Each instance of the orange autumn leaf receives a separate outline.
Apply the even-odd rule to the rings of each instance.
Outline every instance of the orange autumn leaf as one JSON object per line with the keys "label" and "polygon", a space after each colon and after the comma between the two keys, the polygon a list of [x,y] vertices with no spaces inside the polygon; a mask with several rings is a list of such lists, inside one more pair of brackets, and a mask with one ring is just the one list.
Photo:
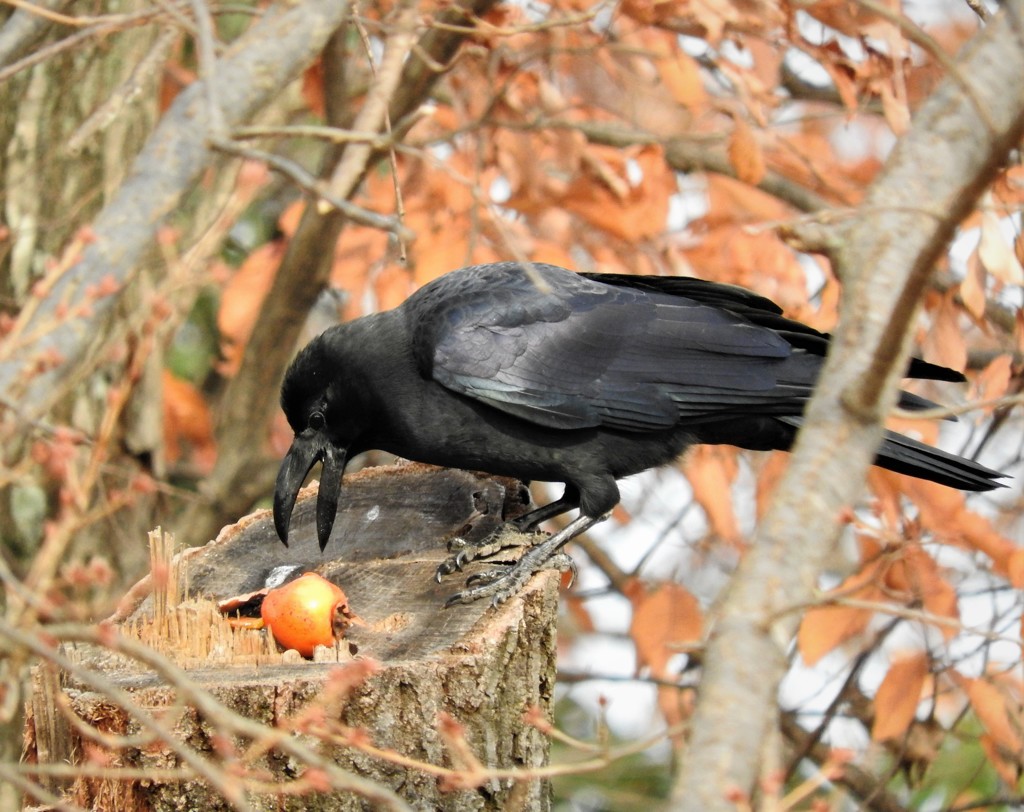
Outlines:
{"label": "orange autumn leaf", "polygon": [[768,221],[784,220],[792,216],[792,210],[775,196],[754,187],[737,179],[724,175],[712,173],[707,175],[706,180],[709,212],[701,221],[705,223],[754,223]]}
{"label": "orange autumn leaf", "polygon": [[[960,621],[959,602],[955,587],[936,573],[931,573],[923,580],[928,584],[924,588],[923,604],[925,611],[938,618],[944,618],[956,622]],[[951,624],[941,624],[935,623],[946,640],[952,640],[959,632],[958,626]]]}
{"label": "orange autumn leaf", "polygon": [[299,198],[285,208],[279,216],[277,225],[283,235],[289,238],[295,235],[305,211],[305,199]]}
{"label": "orange autumn leaf", "polygon": [[671,582],[662,583],[650,592],[640,580],[632,579],[625,591],[633,606],[633,615],[630,628],[630,634],[636,647],[638,662],[650,667],[655,675],[662,678],[669,676],[666,669],[670,659],[677,654],[679,644],[700,642],[703,634],[703,614],[696,598],[681,585]]}
{"label": "orange autumn leaf", "polygon": [[322,60],[318,58],[303,72],[301,86],[303,98],[311,112],[322,119],[325,115],[325,104]]}
{"label": "orange autumn leaf", "polygon": [[878,85],[879,95],[881,99],[884,118],[889,125],[895,135],[902,135],[909,129],[911,114],[905,94],[900,84],[889,81],[880,81]]}
{"label": "orange autumn leaf", "polygon": [[865,186],[882,165],[874,158],[849,164],[838,160],[828,141],[828,134],[819,132],[804,131],[795,133],[780,133],[774,138],[772,147],[766,155],[767,165],[774,171],[840,205],[855,205],[862,199]]}
{"label": "orange autumn leaf", "polygon": [[740,116],[735,116],[734,121],[734,127],[727,146],[727,152],[730,162],[737,173],[737,178],[745,183],[755,186],[765,177],[765,160],[763,152],[749,124]]}
{"label": "orange autumn leaf", "polygon": [[[806,6],[805,12],[826,25],[852,37],[859,37],[869,33],[881,39],[887,30],[895,27],[886,16],[858,3],[847,0],[819,0]],[[900,9],[898,0],[883,0],[878,4],[899,15]]]}
{"label": "orange autumn leaf", "polygon": [[286,247],[282,241],[272,241],[261,246],[253,251],[238,270],[233,274],[223,289],[217,321],[221,339],[221,353],[224,359],[218,366],[218,371],[229,377],[237,373],[245,347],[251,335],[263,302],[272,284]]}
{"label": "orange autumn leaf", "polygon": [[956,291],[952,289],[943,295],[939,304],[931,313],[933,322],[923,345],[923,356],[938,364],[957,370],[963,370],[967,363],[967,350],[962,329],[959,322],[960,309],[955,300]]}
{"label": "orange autumn leaf", "polygon": [[575,264],[573,256],[561,245],[553,241],[537,239],[530,253],[531,262],[546,263],[572,268]]}
{"label": "orange autumn leaf", "polygon": [[1001,779],[1010,786],[1015,786],[1019,781],[1021,774],[1019,754],[1001,747],[997,740],[989,734],[982,734],[978,739],[983,751]]}
{"label": "orange autumn leaf", "polygon": [[1007,575],[1011,585],[1017,589],[1024,589],[1024,549],[1016,549],[1008,556],[1006,565]]}
{"label": "orange autumn leaf", "polygon": [[[1013,374],[1013,359],[1011,355],[1006,354],[995,357],[973,380],[973,390],[972,397],[977,399],[986,400],[1001,398],[1007,394]],[[994,407],[988,407],[987,411],[991,412]]]}
{"label": "orange autumn leaf", "polygon": [[166,112],[179,94],[196,80],[196,75],[194,71],[184,66],[175,58],[166,62],[161,73],[160,83],[158,91],[158,108],[161,113]]}
{"label": "orange autumn leaf", "polygon": [[[589,633],[596,631],[596,625],[584,599],[580,598],[577,593],[571,590],[567,590],[561,595],[562,605],[566,612],[573,633]],[[560,617],[560,630],[562,621]]]}
{"label": "orange autumn leaf", "polygon": [[412,250],[413,266],[416,284],[422,285],[452,270],[468,264],[469,250],[468,236],[471,230],[467,219],[456,215],[444,224],[434,223],[417,230],[417,237]]}
{"label": "orange autumn leaf", "polygon": [[1000,534],[988,519],[966,507],[966,499],[963,493],[932,482],[881,472],[886,479],[897,479],[897,488],[918,506],[920,524],[943,542],[984,553],[992,560],[994,571],[1005,577],[1008,573],[1009,556],[1018,548],[1014,543]]}
{"label": "orange autumn leaf", "polygon": [[790,455],[786,452],[777,451],[768,453],[758,472],[756,491],[756,512],[759,520],[764,516],[769,508],[777,486],[780,482],[789,464]]}
{"label": "orange autumn leaf", "polygon": [[711,228],[700,242],[684,250],[683,257],[695,268],[699,268],[701,277],[744,286],[770,298],[787,310],[804,306],[807,301],[806,273],[791,249],[786,246],[775,233],[768,231],[753,232],[735,224],[723,225]]}
{"label": "orange autumn leaf", "polygon": [[882,741],[903,736],[913,721],[929,670],[929,658],[923,651],[896,658],[890,666],[877,691],[874,700],[874,717],[871,734],[873,741]]}
{"label": "orange autumn leaf", "polygon": [[1024,720],[1021,716],[1018,702],[1014,701],[989,680],[984,678],[968,678],[953,672],[953,677],[967,695],[972,709],[987,732],[988,746],[982,745],[990,761],[1003,778],[1012,784],[1019,780],[1020,774],[1019,758],[1024,746],[1021,732]]}
{"label": "orange autumn leaf", "polygon": [[632,157],[642,177],[634,184],[628,176],[626,156],[618,151],[600,150],[590,146],[587,164],[589,171],[578,175],[566,190],[563,205],[595,226],[618,238],[631,243],[660,235],[666,228],[670,196],[676,192],[676,181],[673,173],[669,171],[659,148],[646,146]]}
{"label": "orange autumn leaf", "polygon": [[164,449],[168,462],[176,463],[185,456],[187,448],[191,448],[193,461],[200,471],[209,473],[216,458],[216,448],[213,432],[213,421],[207,402],[195,386],[164,369],[162,375],[163,397],[163,421]]}
{"label": "orange autumn leaf", "polygon": [[[884,572],[883,581],[887,589],[903,593],[907,602],[921,603],[926,613],[953,621],[959,621],[959,604],[955,589],[942,575],[934,558],[917,543],[908,543],[901,548],[897,557],[891,560]],[[946,639],[952,639],[958,632],[958,628],[953,624],[935,623]]]}
{"label": "orange autumn leaf", "polygon": [[397,264],[390,264],[376,273],[372,282],[364,279],[364,284],[369,285],[374,293],[377,309],[386,310],[396,307],[409,297],[415,288],[414,282],[408,269]]}
{"label": "orange autumn leaf", "polygon": [[741,536],[732,499],[731,486],[738,472],[735,450],[729,447],[717,446],[698,446],[684,458],[682,469],[693,490],[693,499],[703,509],[712,532],[730,543],[739,544]]}
{"label": "orange autumn leaf", "polygon": [[981,234],[977,252],[980,260],[985,269],[995,277],[1006,284],[1015,285],[1024,284],[1024,271],[1008,238],[1004,234],[1000,220],[991,211],[984,211],[981,216]]}
{"label": "orange autumn leaf", "polygon": [[978,257],[976,251],[967,260],[967,269],[964,279],[959,286],[959,294],[965,308],[976,320],[982,320],[985,314],[986,292],[985,287],[986,273]]}
{"label": "orange autumn leaf", "polygon": [[[825,605],[813,608],[806,613],[801,623],[797,637],[797,646],[805,663],[812,667],[824,656],[863,632],[876,612],[871,609],[839,605]],[[832,593],[864,601],[879,602],[887,598],[876,582],[880,565],[875,560],[859,572],[849,577]]]}
{"label": "orange autumn leaf", "polygon": [[638,34],[644,46],[651,52],[654,65],[662,82],[668,89],[674,101],[690,109],[702,108],[707,104],[708,95],[703,85],[699,64],[695,59],[678,48],[670,32],[653,29],[641,29]]}

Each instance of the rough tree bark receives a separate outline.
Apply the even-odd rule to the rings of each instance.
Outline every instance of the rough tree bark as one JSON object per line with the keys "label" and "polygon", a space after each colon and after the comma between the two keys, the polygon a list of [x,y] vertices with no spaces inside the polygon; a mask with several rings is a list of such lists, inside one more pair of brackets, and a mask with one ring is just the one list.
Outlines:
{"label": "rough tree bark", "polygon": [[[225,134],[216,130],[247,120],[315,57],[349,10],[347,2],[335,1],[280,3],[266,9],[261,20],[217,63],[214,74],[192,84],[175,100],[135,161],[131,172],[92,224],[92,237],[83,248],[81,259],[54,281],[53,287],[39,302],[23,330],[28,337],[39,331],[29,352],[0,360],[0,392],[17,393],[39,413],[61,392],[55,384],[72,369],[87,343],[86,339],[114,305],[115,297],[100,298],[78,319],[58,318],[60,310],[90,303],[88,288],[106,276],[124,286],[153,242],[158,227],[210,164],[214,155],[208,139]],[[40,358],[49,357],[53,361],[41,375],[28,373]]]}
{"label": "rough tree bark", "polygon": [[[190,595],[222,599],[262,588],[271,574],[287,570],[289,578],[311,569],[342,586],[360,623],[349,628],[335,661],[308,662],[267,652],[258,632],[239,633],[257,639],[258,649],[242,648],[214,635],[195,604],[183,606],[173,635],[158,632],[162,651],[185,670],[159,672],[131,659],[111,656],[110,648],[77,647],[78,668],[65,670],[58,685],[54,669],[38,668],[28,734],[29,758],[43,764],[81,763],[89,757],[80,732],[57,706],[60,691],[80,717],[100,730],[129,735],[147,730],[144,714],[173,718],[171,734],[105,751],[110,774],[52,781],[50,789],[87,808],[133,810],[355,810],[372,807],[450,810],[548,809],[551,801],[547,781],[485,774],[487,770],[540,768],[547,762],[548,738],[523,718],[532,709],[549,719],[554,685],[558,573],[535,576],[522,593],[495,610],[484,602],[444,609],[445,598],[462,583],[455,577],[436,584],[432,574],[446,553],[442,538],[457,533],[471,540],[481,538],[526,508],[529,492],[515,481],[413,464],[366,470],[345,479],[345,499],[324,557],[315,536],[315,486],[304,490],[295,508],[290,547],[278,543],[269,512],[261,511],[225,529],[214,543],[184,551]],[[265,737],[282,733],[313,745],[319,732],[332,732],[316,745],[317,761],[281,746],[264,748],[243,763],[265,784],[261,792],[246,781],[247,772],[224,773],[218,765],[228,738],[240,754]],[[125,636],[133,637],[152,605],[140,602],[146,582],[133,591],[119,615]],[[295,795],[276,793],[309,769],[323,769],[332,789]],[[450,772],[429,772],[350,744],[359,741]],[[191,780],[159,778],[169,769],[195,769]],[[353,684],[343,699],[327,700],[340,682]],[[124,767],[143,771],[130,781],[116,773]],[[455,744],[442,714],[456,721]],[[246,720],[240,727],[220,707]],[[474,759],[485,773],[474,773]]]}
{"label": "rough tree bark", "polygon": [[756,795],[759,779],[774,768],[770,755],[778,734],[777,690],[787,667],[787,654],[798,621],[797,608],[814,597],[818,576],[840,533],[842,512],[858,499],[908,356],[908,329],[935,261],[1024,131],[1024,41],[1021,24],[1024,1],[1009,1],[957,59],[957,75],[947,77],[916,114],[911,131],[900,140],[855,217],[835,230],[831,240],[834,265],[845,287],[838,331],[778,494],[720,606],[707,651],[699,701],[673,799],[678,809],[708,812],[735,810],[737,799]]}
{"label": "rough tree bark", "polygon": [[[217,438],[221,452],[214,471],[203,484],[204,501],[192,505],[180,525],[195,543],[204,540],[225,522],[247,510],[272,480],[277,464],[269,464],[262,446],[251,442],[252,426],[265,424],[278,402],[266,394],[278,387],[308,313],[329,279],[331,251],[347,221],[339,209],[307,206],[262,307],[251,338],[245,348],[240,371],[228,388],[220,409]],[[447,66],[466,37],[466,32],[435,28],[426,32],[415,43],[389,42],[393,65],[401,70],[391,73],[384,62],[353,127],[357,131],[386,133],[385,112],[394,130],[426,100],[442,73],[432,66]],[[343,165],[349,182],[342,188],[333,188],[336,197],[348,199],[383,154],[361,143],[329,150],[318,175],[327,180]],[[340,102],[343,44],[335,41],[324,53],[324,77],[328,95],[327,118],[335,126],[352,126],[353,111]],[[470,26],[474,18],[485,13],[495,0],[460,0],[438,16],[439,23]],[[254,470],[268,471],[270,479],[252,476]]]}

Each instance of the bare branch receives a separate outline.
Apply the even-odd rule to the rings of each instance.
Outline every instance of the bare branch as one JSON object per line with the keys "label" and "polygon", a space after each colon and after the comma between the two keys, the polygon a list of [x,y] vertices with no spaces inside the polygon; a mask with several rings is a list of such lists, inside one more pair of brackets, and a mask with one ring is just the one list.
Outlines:
{"label": "bare branch", "polygon": [[[277,402],[266,394],[277,389],[308,312],[329,278],[331,252],[323,248],[334,245],[347,219],[343,211],[334,207],[323,213],[313,206],[307,207],[280,266],[244,354],[241,368],[225,395],[219,419],[218,444],[222,450],[213,473],[203,486],[205,503],[193,505],[182,526],[190,539],[197,542],[213,536],[224,522],[244,512],[261,492],[252,488],[254,469],[274,473],[265,464],[264,450],[252,442],[252,425],[264,425]],[[415,48],[404,63],[400,80],[388,101],[388,116],[396,131],[402,131],[440,76],[431,70]],[[419,39],[419,49],[433,61],[449,62],[464,38],[464,34],[431,29]],[[466,0],[449,8],[441,17],[455,22],[484,13],[494,0]],[[344,75],[344,47],[325,48],[325,81],[336,82],[332,75]],[[350,147],[364,146],[358,142],[341,144],[327,154],[319,178],[330,178]],[[358,174],[345,183],[351,187],[339,199],[350,196],[382,152],[377,149],[359,150],[364,157]],[[327,121],[333,127],[341,127],[341,119],[351,113],[344,107],[344,94],[328,94]],[[366,127],[354,126],[355,132],[367,132]]]}
{"label": "bare branch", "polygon": [[50,29],[51,21],[47,16],[36,12],[43,9],[51,13],[59,13],[70,4],[70,0],[51,0],[33,3],[33,9],[19,8],[10,16],[0,29],[0,65],[7,64],[30,50],[33,46]]}
{"label": "bare branch", "polygon": [[[210,125],[206,85],[209,80],[233,90],[221,102],[221,111],[229,126],[242,121],[273,98],[277,91],[312,59],[348,10],[346,2],[306,2],[273,5],[239,42],[233,54],[217,62],[216,76],[192,85],[178,97],[137,158],[132,173],[93,223],[94,241],[84,249],[81,260],[60,277],[28,326],[54,323],[48,332],[40,337],[28,359],[3,358],[0,364],[0,389],[19,391],[37,410],[49,403],[59,380],[68,373],[83,351],[83,340],[107,314],[114,303],[112,297],[94,304],[89,315],[56,324],[54,316],[62,305],[72,308],[84,299],[86,287],[108,274],[122,286],[136,269],[162,221],[210,164],[213,153],[207,141]],[[57,362],[47,372],[33,376],[30,368],[44,354]]]}
{"label": "bare branch", "polygon": [[[785,477],[724,600],[705,657],[705,675],[682,772],[673,797],[682,810],[733,810],[727,792],[755,793],[763,766],[762,746],[776,724],[775,695],[788,663],[787,650],[798,619],[776,617],[778,609],[812,596],[818,576],[839,535],[841,512],[859,497],[865,474],[882,435],[881,419],[892,406],[908,354],[906,334],[936,259],[1024,131],[1024,88],[1018,80],[1024,69],[1024,50],[1005,10],[968,47],[958,61],[959,74],[970,83],[970,94],[948,76],[920,110],[911,131],[899,143],[866,199],[860,218],[840,227],[842,237],[837,268],[845,284],[840,326]],[[975,139],[978,104],[983,105],[998,135],[989,140]],[[926,201],[944,217],[910,209]],[[1012,9],[1019,20],[1024,1],[1014,0]]]}

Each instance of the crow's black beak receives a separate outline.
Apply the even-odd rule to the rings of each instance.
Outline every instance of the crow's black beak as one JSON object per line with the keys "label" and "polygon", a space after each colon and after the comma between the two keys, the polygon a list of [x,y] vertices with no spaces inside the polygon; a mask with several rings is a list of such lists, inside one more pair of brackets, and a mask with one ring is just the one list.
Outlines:
{"label": "crow's black beak", "polygon": [[287,546],[290,520],[299,489],[310,469],[318,462],[323,462],[317,505],[317,535],[321,552],[325,548],[333,526],[338,504],[347,451],[332,444],[321,435],[301,436],[295,438],[280,468],[276,482],[273,511],[275,528],[282,542]]}

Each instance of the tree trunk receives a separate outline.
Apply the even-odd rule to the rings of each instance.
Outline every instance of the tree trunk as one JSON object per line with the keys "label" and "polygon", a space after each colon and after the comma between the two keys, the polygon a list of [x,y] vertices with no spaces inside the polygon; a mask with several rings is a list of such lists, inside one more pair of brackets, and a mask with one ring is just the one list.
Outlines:
{"label": "tree trunk", "polygon": [[[494,770],[540,768],[547,760],[547,737],[523,718],[533,708],[548,719],[555,678],[555,619],[558,577],[552,572],[535,577],[521,594],[495,610],[484,604],[444,608],[445,598],[460,585],[457,580],[438,585],[432,574],[446,554],[443,538],[457,534],[474,541],[525,509],[524,488],[515,482],[415,465],[365,470],[346,479],[343,502],[327,552],[345,556],[337,561],[321,555],[314,538],[315,487],[305,490],[296,506],[289,549],[276,540],[268,511],[259,512],[224,530],[215,541],[177,556],[187,567],[189,602],[179,607],[182,616],[197,619],[160,635],[159,647],[185,670],[146,667],[93,646],[74,646],[76,667],[61,675],[65,686],[57,688],[53,669],[39,669],[28,729],[29,760],[105,764],[108,775],[81,775],[63,785],[68,799],[88,808],[130,810],[233,809],[361,809],[380,804],[401,808],[394,795],[415,809],[472,810],[550,808],[548,782],[536,779],[515,782]],[[256,590],[280,567],[293,567],[288,577],[314,569],[344,588],[351,608],[366,625],[353,625],[334,652],[321,649],[313,662],[257,644],[247,655],[209,633],[210,615],[197,614],[195,601],[203,597],[220,599]],[[318,764],[268,742],[283,731],[338,767],[375,787],[379,797],[333,784],[321,786],[309,779]],[[116,619],[126,637],[138,636],[155,604],[141,583]],[[54,695],[61,692],[89,727],[122,737],[119,748],[88,742],[59,709]],[[148,715],[169,720],[165,734],[140,743]],[[258,734],[231,721],[238,716],[261,724]],[[93,674],[122,691],[99,690]],[[243,787],[238,798],[225,797],[232,782]],[[117,773],[127,768],[144,771],[129,780]],[[263,638],[264,632],[248,630],[229,634]],[[306,793],[291,794],[302,780],[309,782]]]}

